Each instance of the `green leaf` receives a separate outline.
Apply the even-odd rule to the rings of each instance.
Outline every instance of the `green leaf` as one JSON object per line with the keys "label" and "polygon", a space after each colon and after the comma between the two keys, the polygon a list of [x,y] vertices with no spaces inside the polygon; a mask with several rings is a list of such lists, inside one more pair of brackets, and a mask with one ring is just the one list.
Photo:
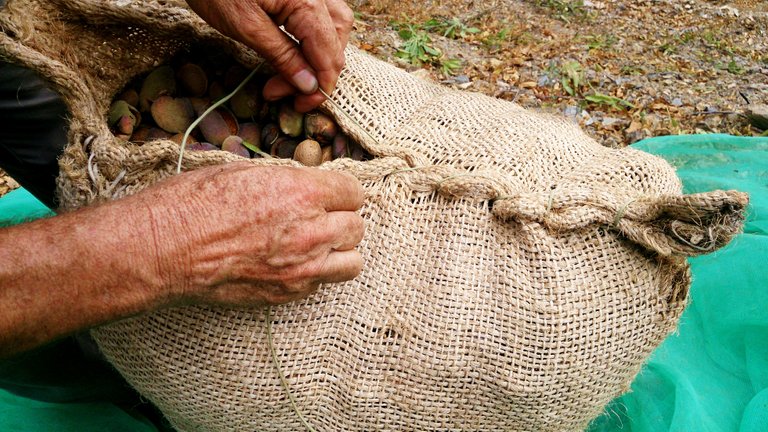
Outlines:
{"label": "green leaf", "polygon": [[272,158],[272,156],[267,153],[263,152],[260,148],[247,141],[243,140],[241,144],[256,154],[260,155],[265,158]]}
{"label": "green leaf", "polygon": [[408,40],[413,38],[414,34],[412,30],[408,28],[405,28],[398,31],[398,35],[404,40]]}
{"label": "green leaf", "polygon": [[438,49],[428,45],[424,45],[424,51],[428,54],[432,56],[439,56],[441,55],[441,51]]}
{"label": "green leaf", "polygon": [[629,108],[635,107],[634,105],[627,101],[623,99],[616,97],[599,93],[594,93],[596,94],[587,95],[583,98],[586,100],[593,103],[611,106],[616,109]]}
{"label": "green leaf", "polygon": [[462,60],[455,58],[453,59],[449,59],[441,62],[441,71],[446,75],[455,75],[458,70],[462,67]]}
{"label": "green leaf", "polygon": [[432,18],[425,22],[422,27],[428,30],[430,30],[441,27],[443,25],[442,22],[434,18]]}
{"label": "green leaf", "polygon": [[571,86],[569,82],[566,78],[567,77],[561,77],[561,84],[566,93],[572,96],[574,95],[574,90]]}
{"label": "green leaf", "polygon": [[251,143],[245,140],[243,140],[242,143],[243,146],[254,152],[260,152],[260,149],[256,146],[255,146]]}

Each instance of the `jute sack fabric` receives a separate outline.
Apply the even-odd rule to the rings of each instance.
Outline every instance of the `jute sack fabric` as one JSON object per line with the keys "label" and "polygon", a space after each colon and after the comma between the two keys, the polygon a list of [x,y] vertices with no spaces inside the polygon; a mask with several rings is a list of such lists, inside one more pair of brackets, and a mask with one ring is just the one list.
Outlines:
{"label": "jute sack fabric", "polygon": [[[327,103],[323,107],[375,157],[372,161],[335,160],[321,169],[349,171],[364,183],[366,235],[359,248],[366,262],[362,274],[350,283],[326,285],[306,300],[269,309],[194,307],[164,310],[123,321],[92,331],[103,352],[132,385],[157,405],[179,431],[292,431],[310,428],[321,431],[418,430],[581,431],[612,398],[624,393],[650,352],[673,330],[686,302],[689,277],[685,256],[711,252],[728,242],[741,226],[747,196],[731,190],[684,196],[672,166],[639,150],[603,148],[566,120],[529,112],[512,103],[436,86],[350,48],[344,73],[333,96],[341,110]],[[179,51],[207,47],[227,51],[248,67],[260,62],[249,50],[217,34],[176,1],[11,0],[0,16],[0,54],[35,69],[61,92],[71,112],[70,141],[62,160],[58,191],[64,211],[131,194],[174,174],[179,147],[168,140],[132,146],[114,138],[104,121],[112,97],[134,77],[164,63]],[[225,152],[187,152],[183,170],[239,159]],[[254,160],[255,164],[293,164],[289,161]]]}

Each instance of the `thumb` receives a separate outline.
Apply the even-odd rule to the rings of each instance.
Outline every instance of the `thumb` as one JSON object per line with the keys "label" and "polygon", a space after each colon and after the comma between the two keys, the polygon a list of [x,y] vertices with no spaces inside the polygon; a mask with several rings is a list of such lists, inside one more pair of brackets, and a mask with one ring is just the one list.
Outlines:
{"label": "thumb", "polygon": [[304,94],[311,94],[316,92],[318,88],[318,82],[315,72],[309,65],[301,51],[299,45],[288,35],[268,20],[262,28],[249,33],[248,38],[242,42],[252,47],[274,67],[280,75]]}
{"label": "thumb", "polygon": [[276,25],[272,18],[260,7],[256,7],[250,2],[233,2],[194,0],[186,0],[191,8],[207,22],[222,33],[247,45],[268,61],[286,80],[301,92],[307,94],[316,93],[318,86],[318,82],[315,71],[310,66],[300,49],[298,43]]}

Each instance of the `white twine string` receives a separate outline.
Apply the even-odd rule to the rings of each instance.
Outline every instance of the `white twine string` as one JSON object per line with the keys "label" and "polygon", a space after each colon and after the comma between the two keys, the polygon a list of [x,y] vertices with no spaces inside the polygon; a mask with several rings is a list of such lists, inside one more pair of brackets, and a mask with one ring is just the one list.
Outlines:
{"label": "white twine string", "polygon": [[267,331],[268,343],[273,363],[278,373],[282,385],[289,399],[291,405],[294,411],[305,428],[310,432],[317,432],[307,421],[300,410],[282,370],[281,364],[278,359],[274,343],[273,336],[272,327],[271,306],[267,306],[266,309]]}
{"label": "white twine string", "polygon": [[177,174],[181,172],[182,161],[188,138],[191,133],[206,116],[225,103],[244,87],[262,66],[262,64],[258,64],[248,75],[233,91],[214,103],[207,109],[188,127],[183,136],[176,171]]}

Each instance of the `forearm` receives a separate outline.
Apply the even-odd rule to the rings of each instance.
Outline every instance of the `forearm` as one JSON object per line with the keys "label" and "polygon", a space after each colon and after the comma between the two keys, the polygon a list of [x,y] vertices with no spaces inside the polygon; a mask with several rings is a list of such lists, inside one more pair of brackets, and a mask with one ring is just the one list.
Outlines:
{"label": "forearm", "polygon": [[363,239],[363,220],[356,212],[365,197],[361,186],[352,175],[307,168],[257,167],[245,162],[206,167],[166,179],[134,195],[99,206],[6,229],[0,229],[0,358],[84,329],[159,308],[184,304],[251,305],[276,304],[303,298],[316,289],[320,283],[347,281],[361,272],[362,259],[354,247]]}
{"label": "forearm", "polygon": [[122,216],[135,218],[143,213],[139,208],[129,212],[120,211],[124,203],[114,203],[0,230],[0,357],[22,351],[80,330],[156,308],[163,301],[162,294],[165,283],[149,252],[155,249],[147,235],[138,235],[132,228],[138,220],[121,220]]}

